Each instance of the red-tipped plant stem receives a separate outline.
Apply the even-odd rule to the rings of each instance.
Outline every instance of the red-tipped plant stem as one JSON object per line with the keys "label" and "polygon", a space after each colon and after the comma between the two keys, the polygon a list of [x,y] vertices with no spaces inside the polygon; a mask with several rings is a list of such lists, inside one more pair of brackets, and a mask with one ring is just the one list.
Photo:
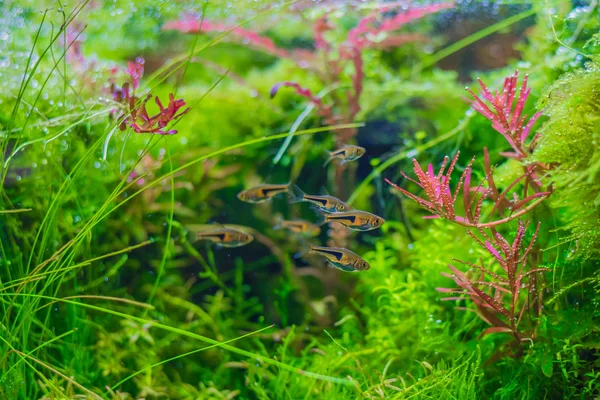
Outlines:
{"label": "red-tipped plant stem", "polygon": [[[492,127],[504,137],[514,152],[504,152],[500,155],[523,162],[530,156],[539,138],[539,134],[534,135],[527,145],[526,142],[534,125],[541,115],[542,111],[536,112],[526,123],[527,115],[522,114],[531,89],[527,87],[528,75],[524,76],[520,89],[518,85],[518,69],[512,75],[505,78],[503,89],[493,94],[480,78],[478,82],[481,88],[481,95],[477,95],[472,89],[466,88],[473,98],[472,104],[474,109],[492,122]],[[549,167],[537,162],[529,165],[522,163],[527,175],[527,181],[526,185],[530,185],[534,191],[539,192],[541,186],[538,175]]]}
{"label": "red-tipped plant stem", "polygon": [[183,99],[175,99],[173,93],[169,94],[169,103],[165,108],[157,95],[154,100],[159,108],[159,113],[151,116],[147,111],[146,104],[153,96],[149,93],[142,99],[135,95],[135,91],[139,86],[139,82],[143,75],[144,67],[144,59],[138,58],[133,62],[129,62],[128,67],[126,71],[129,76],[130,80],[119,87],[113,83],[111,87],[112,96],[115,101],[123,106],[124,111],[117,119],[122,122],[119,125],[120,130],[124,130],[129,126],[137,133],[149,133],[163,135],[172,135],[178,133],[175,129],[166,130],[165,128],[177,120],[190,111],[190,108],[182,109],[186,104]]}
{"label": "red-tipped plant stem", "polygon": [[[454,156],[449,168],[444,170],[450,159],[446,156],[437,175],[431,163],[425,171],[414,158],[412,162],[416,180],[402,174],[407,180],[416,184],[424,191],[426,197],[420,197],[386,179],[386,182],[433,214],[432,218],[443,218],[471,229],[467,232],[501,267],[500,272],[495,272],[489,267],[455,259],[459,263],[471,267],[471,273],[464,273],[450,265],[452,275],[445,274],[456,282],[458,289],[437,288],[440,292],[456,294],[442,300],[458,300],[467,297],[475,304],[477,314],[491,326],[481,334],[511,333],[517,343],[533,339],[535,332],[535,321],[524,331],[519,328],[526,310],[530,310],[534,302],[541,302],[537,280],[540,273],[547,272],[546,268],[537,268],[534,263],[527,269],[528,258],[539,232],[539,222],[528,246],[522,251],[523,240],[529,223],[523,223],[521,219],[546,199],[551,193],[551,188],[543,188],[537,175],[543,170],[548,170],[548,166],[537,164],[525,164],[535,147],[539,134],[526,144],[535,121],[541,116],[539,111],[527,122],[523,110],[530,91],[526,76],[517,90],[518,71],[505,79],[503,91],[493,94],[480,79],[481,97],[467,88],[474,98],[473,107],[492,122],[492,127],[505,138],[514,152],[500,154],[523,163],[524,174],[500,191],[494,180],[493,171],[488,150],[484,149],[484,177],[477,187],[471,187],[473,158],[466,166],[456,185],[453,196],[450,189],[451,174],[458,161],[459,153]],[[520,221],[512,245],[496,229],[516,219]],[[488,221],[481,221],[482,210],[491,202],[489,216],[498,216]],[[461,193],[464,216],[458,215],[455,205]],[[470,230],[475,229],[481,234],[483,241]],[[522,184],[521,196],[517,195],[516,188]],[[534,194],[528,195],[529,186],[535,190]],[[527,293],[524,299],[521,293],[526,289]]]}

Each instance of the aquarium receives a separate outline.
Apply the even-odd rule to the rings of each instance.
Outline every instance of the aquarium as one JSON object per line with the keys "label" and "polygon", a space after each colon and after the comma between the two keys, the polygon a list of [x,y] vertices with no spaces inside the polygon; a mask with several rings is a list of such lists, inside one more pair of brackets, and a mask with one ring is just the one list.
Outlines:
{"label": "aquarium", "polygon": [[598,0],[458,0],[388,1],[294,0],[290,1],[0,0],[0,400],[140,399],[596,399],[600,394],[600,7]]}

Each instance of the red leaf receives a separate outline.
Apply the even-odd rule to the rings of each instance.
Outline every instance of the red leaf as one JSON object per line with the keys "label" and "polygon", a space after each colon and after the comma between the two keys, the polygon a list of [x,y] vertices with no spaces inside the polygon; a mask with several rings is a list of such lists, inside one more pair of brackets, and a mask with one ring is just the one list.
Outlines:
{"label": "red leaf", "polygon": [[480,335],[480,337],[482,337],[489,334],[498,333],[511,333],[513,332],[510,328],[506,327],[492,327],[485,329]]}

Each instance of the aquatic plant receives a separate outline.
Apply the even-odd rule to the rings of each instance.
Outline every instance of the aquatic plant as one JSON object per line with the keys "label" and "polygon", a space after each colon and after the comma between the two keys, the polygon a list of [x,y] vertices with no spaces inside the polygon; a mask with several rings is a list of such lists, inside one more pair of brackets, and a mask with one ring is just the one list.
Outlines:
{"label": "aquatic plant", "polygon": [[600,130],[598,122],[598,95],[600,88],[600,71],[596,64],[590,64],[586,67],[566,74],[549,87],[542,100],[542,104],[549,118],[542,130],[538,148],[531,158],[533,162],[551,164],[553,169],[546,175],[546,180],[557,188],[558,193],[553,198],[552,203],[554,207],[565,210],[564,221],[564,228],[571,232],[564,240],[574,243],[578,252],[585,257],[597,258],[600,247],[600,214],[597,209],[600,202],[600,185],[597,180],[600,169],[600,152],[598,148],[600,137]]}
{"label": "aquatic plant", "polygon": [[[452,275],[446,275],[455,281],[459,289],[437,288],[440,292],[458,294],[442,300],[458,300],[468,298],[475,304],[478,315],[491,326],[481,334],[510,332],[518,343],[534,338],[534,327],[529,327],[526,335],[518,329],[525,312],[532,309],[534,316],[541,312],[541,292],[538,275],[549,270],[531,263],[527,256],[532,250],[539,228],[539,224],[526,250],[521,250],[528,223],[519,220],[546,199],[552,190],[543,191],[535,170],[542,164],[523,165],[524,173],[500,192],[494,179],[488,151],[484,147],[484,179],[475,187],[471,187],[473,159],[468,163],[459,179],[453,195],[450,188],[451,176],[458,160],[459,152],[455,155],[447,170],[448,157],[445,158],[437,175],[432,164],[424,172],[417,160],[413,159],[416,181],[402,173],[404,177],[424,190],[427,200],[386,180],[393,187],[433,214],[430,218],[443,218],[479,232],[484,239],[480,239],[471,231],[466,232],[502,267],[496,270],[485,265],[483,259],[478,264],[465,261],[454,260],[472,268],[465,274],[450,264]],[[494,129],[502,135],[515,152],[501,155],[524,162],[536,145],[539,135],[535,135],[531,143],[525,144],[534,123],[539,117],[539,111],[526,124],[522,113],[529,93],[526,76],[521,86],[521,92],[517,94],[517,72],[505,79],[502,91],[493,95],[483,82],[479,80],[483,92],[482,97],[492,104],[493,111],[474,92],[467,88],[474,98],[473,105],[474,109],[491,121]],[[500,225],[505,225],[519,218],[515,237],[511,245],[497,230]],[[455,204],[462,193],[462,205],[465,217],[458,215]],[[482,215],[493,216],[497,214],[496,219],[481,221]],[[513,189],[520,187],[522,192],[520,197]],[[488,208],[484,209],[485,200],[490,200]],[[534,190],[534,194],[528,194],[529,187]]]}
{"label": "aquatic plant", "polygon": [[144,59],[138,58],[133,62],[128,63],[127,73],[130,77],[130,81],[123,84],[120,88],[113,84],[111,88],[113,97],[116,102],[120,103],[125,107],[125,111],[117,118],[120,122],[119,129],[123,131],[129,126],[137,133],[149,133],[161,135],[172,135],[177,133],[176,129],[164,130],[168,125],[176,121],[191,110],[189,107],[180,111],[186,104],[183,99],[179,99],[175,100],[173,92],[169,94],[169,102],[166,109],[162,104],[158,96],[155,96],[155,101],[159,108],[159,112],[157,114],[150,116],[147,111],[146,104],[153,96],[150,92],[142,100],[135,95],[135,91],[139,86],[139,82],[143,75],[144,67]]}
{"label": "aquatic plant", "polygon": [[[0,4],[0,66],[10,66],[0,71],[0,158],[2,162],[0,216],[0,399],[264,398],[399,398],[471,399],[484,398],[594,398],[600,394],[598,322],[600,302],[595,226],[597,188],[596,125],[597,70],[556,40],[582,52],[597,52],[598,8],[571,3],[550,1],[551,14],[540,5],[458,2],[454,11],[402,25],[439,4],[306,1],[275,7],[267,2],[209,3],[109,2],[84,1],[38,12],[39,0]],[[337,197],[354,191],[350,206],[386,217],[380,230],[350,235],[345,228],[335,227],[310,240],[328,242],[342,237],[372,268],[352,275],[318,265],[304,265],[293,258],[300,244],[292,233],[274,229],[274,215],[315,220],[308,206],[290,206],[283,196],[255,207],[237,201],[236,192],[257,183],[294,181],[313,194],[338,171],[321,168],[334,139],[357,129],[357,124],[334,126],[351,112],[346,92],[354,96],[355,54],[342,47],[360,48],[362,75],[356,120],[367,121],[356,139],[367,153],[337,185]],[[520,68],[530,74],[524,87],[513,71],[516,63],[500,54],[492,71],[482,63],[454,65],[448,54],[463,55],[458,49],[492,32],[507,31],[518,21]],[[225,249],[193,241],[195,229],[230,225],[247,229],[256,239],[243,248]],[[469,94],[479,114],[458,103],[460,88],[476,68],[482,76],[482,91]],[[396,182],[396,166],[416,172],[401,184],[406,194],[387,193],[383,178]],[[182,16],[195,15],[189,36],[161,29]],[[531,101],[543,91],[544,126],[530,125]],[[340,64],[339,82],[330,88],[324,54]],[[499,21],[464,39],[456,36],[492,16]],[[499,93],[486,88],[489,81],[498,82]],[[436,218],[423,221],[419,207]],[[287,148],[277,141],[299,138]],[[571,72],[553,85],[555,78],[571,68]],[[299,130],[309,119],[313,129]],[[491,37],[494,46],[505,35]]]}
{"label": "aquatic plant", "polygon": [[[361,109],[360,100],[364,84],[364,51],[373,48],[383,49],[396,47],[408,42],[423,40],[422,35],[401,34],[393,33],[408,23],[425,16],[455,6],[450,3],[423,6],[411,5],[407,8],[401,8],[403,4],[397,4],[381,4],[367,16],[359,20],[356,26],[348,31],[345,40],[337,44],[327,40],[326,34],[338,28],[326,12],[315,20],[312,30],[315,47],[314,52],[303,52],[293,57],[300,67],[309,69],[318,77],[326,92],[321,95],[328,95],[330,103],[324,105],[320,96],[308,95],[308,91],[296,82],[281,82],[274,85],[271,91],[272,98],[281,86],[293,86],[297,93],[311,101],[326,124],[345,123],[354,122]],[[338,145],[349,143],[356,134],[356,128],[338,132],[337,137]],[[332,91],[345,86],[347,71],[351,64],[354,73],[349,76],[350,84],[342,97]],[[391,17],[386,17],[386,13],[394,12]]]}
{"label": "aquatic plant", "polygon": [[[471,267],[470,272],[464,273],[453,266],[449,265],[452,275],[446,273],[446,276],[453,279],[460,289],[437,288],[439,292],[457,294],[459,297],[446,297],[441,300],[458,300],[467,297],[475,304],[478,316],[492,326],[482,332],[482,335],[497,333],[510,333],[519,342],[533,339],[535,335],[533,330],[521,333],[519,326],[526,315],[531,319],[536,317],[541,313],[542,305],[542,291],[538,289],[539,281],[537,274],[549,271],[548,268],[527,267],[531,262],[528,258],[536,239],[539,228],[539,224],[529,244],[524,251],[522,250],[524,237],[528,225],[519,221],[518,230],[512,244],[497,232],[492,231],[493,236],[488,236],[482,231],[485,243],[472,233],[467,232],[482,248],[489,252],[501,268],[500,273],[492,272],[481,259],[481,264],[473,263],[454,259],[459,263]],[[526,329],[531,329],[531,325]]]}
{"label": "aquatic plant", "polygon": [[[477,187],[471,187],[472,165],[474,159],[469,162],[459,180],[453,195],[450,188],[451,176],[458,159],[459,153],[455,155],[447,170],[445,168],[449,157],[445,158],[439,171],[436,175],[433,167],[430,163],[426,173],[414,158],[413,161],[415,174],[419,180],[418,182],[402,173],[405,178],[421,187],[427,195],[427,200],[417,196],[386,179],[386,182],[405,195],[415,201],[424,208],[433,213],[435,213],[427,218],[444,218],[467,227],[488,228],[509,222],[528,212],[541,203],[550,192],[538,192],[527,196],[527,184],[523,185],[523,192],[521,197],[511,190],[530,175],[524,174],[508,185],[504,191],[500,193],[494,180],[487,150],[484,150],[485,177]],[[492,215],[498,212],[499,218],[491,221],[481,221],[484,202],[487,198],[492,200],[491,209],[486,214]],[[462,195],[462,203],[466,217],[457,215],[455,204],[459,198]]]}

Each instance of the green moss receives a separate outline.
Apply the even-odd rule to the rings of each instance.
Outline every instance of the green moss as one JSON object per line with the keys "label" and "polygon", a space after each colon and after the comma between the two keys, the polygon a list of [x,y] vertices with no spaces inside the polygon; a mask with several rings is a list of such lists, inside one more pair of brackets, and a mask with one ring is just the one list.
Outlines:
{"label": "green moss", "polygon": [[546,178],[553,183],[555,190],[551,198],[553,206],[561,210],[561,215],[565,228],[572,232],[568,239],[574,241],[578,252],[586,256],[598,257],[600,253],[600,93],[600,69],[591,64],[587,68],[566,74],[549,88],[542,104],[549,118],[541,131],[541,142],[534,156],[535,160],[550,164],[551,170]]}

